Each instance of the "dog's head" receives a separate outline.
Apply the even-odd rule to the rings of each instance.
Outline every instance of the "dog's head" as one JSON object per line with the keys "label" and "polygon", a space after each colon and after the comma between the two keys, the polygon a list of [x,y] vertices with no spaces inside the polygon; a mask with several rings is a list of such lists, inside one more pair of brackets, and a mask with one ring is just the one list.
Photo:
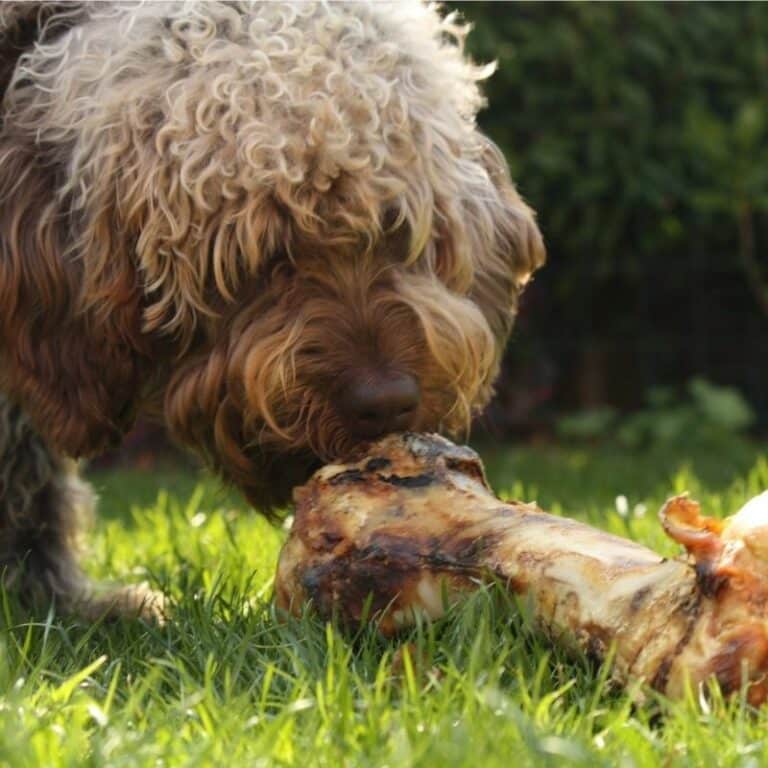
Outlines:
{"label": "dog's head", "polygon": [[543,260],[543,246],[533,216],[511,184],[502,155],[473,123],[482,101],[476,84],[486,74],[462,56],[463,29],[425,5],[210,5],[90,7],[72,28],[22,57],[5,100],[1,151],[11,173],[0,172],[6,232],[0,253],[0,291],[13,279],[22,292],[14,305],[20,317],[30,310],[25,297],[48,303],[53,322],[35,317],[37,340],[52,340],[43,353],[16,321],[5,321],[4,344],[15,364],[6,382],[42,414],[37,421],[64,449],[83,453],[121,429],[139,404],[154,404],[180,439],[200,450],[257,503],[274,503],[314,460],[341,457],[360,441],[403,428],[460,432],[489,398],[521,288]]}

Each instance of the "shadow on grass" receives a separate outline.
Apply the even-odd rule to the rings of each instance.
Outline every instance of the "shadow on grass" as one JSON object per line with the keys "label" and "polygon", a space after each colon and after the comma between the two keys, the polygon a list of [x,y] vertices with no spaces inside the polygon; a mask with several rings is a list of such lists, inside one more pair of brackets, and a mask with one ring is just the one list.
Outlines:
{"label": "shadow on grass", "polygon": [[106,520],[119,520],[129,528],[134,526],[132,510],[153,507],[162,493],[185,503],[199,487],[203,489],[202,503],[206,506],[226,506],[247,509],[248,505],[236,489],[228,487],[204,470],[184,465],[169,464],[155,469],[125,468],[102,469],[83,472],[84,476],[91,484],[98,496],[97,517]]}

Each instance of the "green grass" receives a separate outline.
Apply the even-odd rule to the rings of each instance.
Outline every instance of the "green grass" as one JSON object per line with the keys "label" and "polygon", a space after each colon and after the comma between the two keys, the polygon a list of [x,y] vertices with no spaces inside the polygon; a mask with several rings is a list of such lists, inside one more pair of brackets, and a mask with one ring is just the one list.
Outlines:
{"label": "green grass", "polygon": [[[131,622],[94,626],[50,616],[31,622],[8,595],[0,601],[0,766],[354,765],[393,766],[419,765],[758,766],[768,764],[767,713],[751,711],[739,696],[724,702],[715,691],[673,704],[641,692],[612,690],[605,670],[550,646],[497,588],[481,592],[436,625],[418,627],[399,641],[384,642],[369,628],[352,637],[310,618],[278,623],[270,603],[272,572],[284,533],[249,512],[236,495],[220,490],[214,481],[180,471],[149,473],[116,471],[92,477],[102,496],[102,512],[90,541],[87,567],[95,577],[150,581],[168,592],[173,602],[173,620],[161,628]],[[713,450],[685,457],[654,454],[631,456],[605,450],[485,449],[491,478],[498,491],[539,502],[555,512],[568,513],[671,554],[676,550],[662,535],[655,514],[664,497],[677,490],[691,489],[715,515],[733,511],[748,497],[768,487],[768,467],[755,448],[741,447],[723,453]],[[617,514],[616,499],[626,495],[628,515]],[[406,640],[413,653],[397,651]]]}

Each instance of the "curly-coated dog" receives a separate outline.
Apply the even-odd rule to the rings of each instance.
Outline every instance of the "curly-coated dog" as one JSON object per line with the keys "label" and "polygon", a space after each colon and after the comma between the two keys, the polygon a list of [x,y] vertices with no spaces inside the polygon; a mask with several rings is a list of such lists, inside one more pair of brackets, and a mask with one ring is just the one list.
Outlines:
{"label": "curly-coated dog", "polygon": [[90,497],[71,459],[96,454],[122,438],[138,414],[159,419],[261,510],[278,506],[319,461],[342,456],[361,441],[398,429],[460,431],[488,401],[522,287],[545,255],[533,214],[517,194],[500,151],[476,128],[475,117],[483,102],[477,83],[487,75],[463,54],[464,28],[435,8],[415,3],[67,3],[4,3],[0,7],[0,380],[0,556],[5,583],[29,598],[37,594],[69,610],[138,611],[143,593],[128,590],[97,600],[76,563],[78,520]]}

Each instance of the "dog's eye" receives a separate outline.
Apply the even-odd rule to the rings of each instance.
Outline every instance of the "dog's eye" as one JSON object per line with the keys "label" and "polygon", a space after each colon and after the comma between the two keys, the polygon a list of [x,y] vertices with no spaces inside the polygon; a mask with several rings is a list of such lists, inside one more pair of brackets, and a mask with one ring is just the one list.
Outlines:
{"label": "dog's eye", "polygon": [[311,357],[319,356],[323,354],[323,348],[319,345],[314,345],[310,344],[303,347],[302,349],[302,353],[307,356],[313,356]]}

